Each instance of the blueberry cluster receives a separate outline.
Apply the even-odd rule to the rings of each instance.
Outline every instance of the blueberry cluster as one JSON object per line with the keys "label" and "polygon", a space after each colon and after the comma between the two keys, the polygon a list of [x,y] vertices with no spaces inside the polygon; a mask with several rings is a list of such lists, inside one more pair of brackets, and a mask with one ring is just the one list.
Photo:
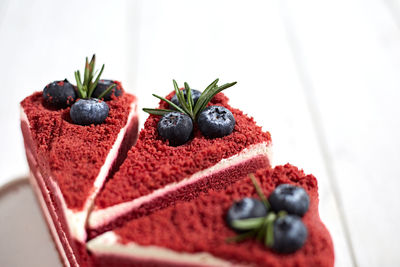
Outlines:
{"label": "blueberry cluster", "polygon": [[170,145],[177,146],[184,144],[191,138],[195,122],[203,135],[209,138],[214,138],[223,137],[231,134],[234,129],[236,121],[231,111],[224,107],[220,106],[207,106],[210,100],[219,92],[236,84],[237,82],[225,84],[221,86],[217,86],[218,78],[202,92],[192,89],[185,82],[185,89],[180,91],[174,79],[175,95],[169,100],[154,94],[154,96],[168,103],[170,109],[142,109],[146,112],[156,115],[161,115],[162,117],[158,123],[157,127],[158,133],[162,138],[168,140]]}
{"label": "blueberry cluster", "polygon": [[[197,122],[199,129],[204,136],[212,138],[222,137],[228,135],[233,131],[235,124],[235,120],[233,115],[227,108],[220,106],[209,106],[200,113],[198,117]],[[175,111],[163,115],[157,126],[158,133],[163,138],[169,140],[169,144],[173,146],[178,146],[187,142],[191,137],[193,129],[193,123],[191,118],[187,114]]]}
{"label": "blueberry cluster", "polygon": [[[100,80],[100,76],[104,68],[104,64],[95,81],[92,81],[94,74],[95,56],[93,56],[90,62],[86,59],[84,79],[82,83],[79,71],[75,72],[77,86],[72,85],[66,78],[64,81],[54,81],[46,86],[43,91],[43,98],[47,104],[55,108],[65,108],[71,105],[70,116],[73,123],[81,125],[100,124],[104,122],[109,113],[109,107],[105,101],[110,100],[112,95],[118,96],[122,95],[122,90],[113,80]],[[103,99],[104,101],[98,100]]]}
{"label": "blueberry cluster", "polygon": [[226,221],[229,226],[241,234],[233,239],[239,241],[249,237],[255,237],[265,243],[265,245],[271,248],[278,253],[293,253],[302,247],[306,241],[308,232],[301,218],[307,211],[309,207],[309,197],[305,190],[301,187],[288,184],[281,184],[272,192],[268,199],[262,194],[254,177],[251,177],[256,188],[261,200],[254,198],[244,198],[239,201],[233,203],[229,209],[226,216]]}

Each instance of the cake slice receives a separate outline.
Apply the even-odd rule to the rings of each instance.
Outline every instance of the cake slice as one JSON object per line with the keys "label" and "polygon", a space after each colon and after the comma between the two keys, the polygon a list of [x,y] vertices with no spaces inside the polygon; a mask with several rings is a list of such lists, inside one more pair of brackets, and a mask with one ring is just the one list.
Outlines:
{"label": "cake slice", "polygon": [[[79,125],[72,122],[71,111],[78,102],[85,99],[78,100],[70,109],[69,105],[77,99],[76,90],[67,80],[49,84],[43,92],[37,92],[26,98],[21,102],[21,125],[32,184],[36,191],[50,230],[62,260],[65,266],[86,266],[89,259],[86,252],[85,243],[87,236],[85,228],[88,214],[93,204],[94,199],[106,180],[116,171],[125,158],[128,151],[137,139],[138,123],[136,97],[125,92],[118,81],[101,80],[90,86],[105,93],[101,96],[108,101],[88,99],[91,103],[104,105],[108,106],[108,115],[102,123],[87,125]],[[104,89],[108,84],[112,84],[111,88]]]}
{"label": "cake slice", "polygon": [[[198,125],[194,123],[193,131],[188,141],[177,146],[171,146],[171,142],[161,137],[158,131],[160,116],[150,115],[145,124],[144,129],[140,132],[137,144],[132,148],[120,169],[106,185],[95,200],[95,204],[88,221],[88,232],[90,238],[115,227],[123,224],[126,220],[150,214],[155,211],[172,205],[179,201],[185,201],[190,200],[198,196],[200,192],[205,192],[210,189],[221,189],[241,178],[246,174],[270,165],[271,151],[271,138],[269,133],[263,131],[252,119],[239,110],[229,106],[227,97],[221,93],[217,93],[207,105],[228,109],[232,114],[236,122],[232,132],[225,136],[217,138],[206,137],[200,130]],[[162,101],[159,108],[164,110],[169,108],[168,103]],[[176,92],[172,92],[165,98],[173,100]],[[167,120],[174,119],[181,114],[177,114]]]}
{"label": "cake slice", "polygon": [[[256,172],[255,176],[264,194],[269,197],[272,191],[280,184],[290,184],[303,188],[309,197],[309,208],[301,219],[308,233],[304,242],[301,247],[296,247],[297,251],[283,254],[282,247],[280,253],[267,247],[255,238],[249,238],[239,242],[228,241],[238,234],[228,226],[226,216],[233,203],[247,197],[258,199],[256,190],[248,177],[241,180],[223,190],[212,190],[207,193],[201,193],[197,199],[187,202],[182,202],[144,217],[131,220],[122,227],[105,233],[89,241],[88,248],[92,253],[96,266],[234,266],[296,266],[300,267],[319,266],[334,266],[334,254],[332,241],[329,233],[321,221],[318,212],[318,191],[316,179],[311,175],[306,175],[295,167],[288,164],[274,169],[263,169]],[[273,242],[279,242],[278,237],[275,233]]]}

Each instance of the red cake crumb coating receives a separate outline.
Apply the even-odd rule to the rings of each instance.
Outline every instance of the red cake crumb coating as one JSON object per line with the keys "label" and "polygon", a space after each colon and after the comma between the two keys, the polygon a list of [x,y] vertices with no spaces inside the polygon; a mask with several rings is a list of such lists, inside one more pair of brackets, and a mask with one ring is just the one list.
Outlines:
{"label": "red cake crumb coating", "polygon": [[[128,158],[120,168],[119,172],[106,184],[104,189],[97,197],[95,203],[98,207],[103,208],[131,200],[148,194],[171,183],[179,181],[197,172],[214,165],[222,159],[230,157],[238,153],[251,145],[263,142],[271,142],[270,133],[262,131],[261,127],[257,126],[252,118],[247,117],[242,111],[233,108],[228,105],[228,98],[219,92],[208,105],[219,105],[228,108],[234,115],[236,123],[233,133],[227,136],[221,138],[211,139],[204,137],[198,129],[194,128],[194,138],[183,145],[176,147],[169,146],[167,141],[162,140],[157,133],[157,124],[161,116],[150,115],[145,124],[144,128],[140,133],[138,141],[128,154]],[[168,104],[162,101],[159,108],[168,108]],[[175,94],[173,92],[166,97],[169,99]]]}
{"label": "red cake crumb coating", "polygon": [[190,202],[182,202],[176,205],[157,212],[149,216],[130,221],[123,227],[113,231],[118,235],[120,242],[125,244],[132,241],[142,246],[158,246],[168,248],[178,252],[194,253],[199,252],[208,252],[219,258],[240,263],[254,263],[259,266],[334,266],[334,256],[332,240],[327,230],[319,218],[318,209],[318,193],[317,182],[314,176],[306,175],[295,167],[288,164],[284,166],[279,166],[274,169],[268,169],[260,170],[256,173],[256,177],[267,197],[277,185],[284,183],[294,184],[303,187],[310,196],[310,208],[302,219],[308,230],[308,238],[304,246],[296,252],[291,254],[276,254],[256,240],[252,239],[239,243],[227,243],[226,238],[237,235],[225,223],[226,212],[234,201],[250,196],[257,197],[254,187],[249,178],[242,179],[224,191],[211,191],[207,194],[203,194],[195,200]]}
{"label": "red cake crumb coating", "polygon": [[84,203],[93,186],[94,181],[116,139],[119,132],[126,124],[130,110],[131,103],[135,101],[135,97],[126,93],[119,97],[112,96],[112,100],[106,102],[110,108],[109,114],[105,122],[99,125],[81,126],[72,123],[69,116],[70,108],[56,110],[45,105],[41,92],[37,92],[32,95],[24,99],[21,104],[27,116],[30,125],[30,129],[36,146],[37,155],[42,172],[50,175],[58,184],[65,199],[68,208],[78,210],[83,208]]}

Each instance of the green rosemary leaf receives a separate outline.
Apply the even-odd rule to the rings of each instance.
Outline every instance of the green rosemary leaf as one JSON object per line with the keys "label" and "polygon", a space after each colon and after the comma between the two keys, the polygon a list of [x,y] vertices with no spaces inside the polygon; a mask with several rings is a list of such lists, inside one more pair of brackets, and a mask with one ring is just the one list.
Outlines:
{"label": "green rosemary leaf", "polygon": [[274,213],[270,213],[267,217],[267,226],[266,233],[265,237],[264,242],[265,245],[270,248],[273,246],[274,240],[274,231],[273,233],[274,226],[274,222],[276,218],[276,216]]}
{"label": "green rosemary leaf", "polygon": [[173,110],[165,109],[155,109],[143,108],[143,111],[146,112],[150,114],[162,116],[168,113],[173,112]]}
{"label": "green rosemary leaf", "polygon": [[155,94],[151,94],[155,97],[166,102],[177,110],[182,113],[187,114],[183,109],[176,105],[174,103],[167,99],[162,97]]}
{"label": "green rosemary leaf", "polygon": [[257,233],[256,238],[258,241],[263,242],[264,239],[266,234],[267,228],[267,217],[264,217],[263,223],[262,224],[259,228]]}
{"label": "green rosemary leaf", "polygon": [[88,90],[89,90],[88,95],[89,99],[90,98],[93,92],[97,85],[98,81],[99,81],[105,65],[103,64],[101,69],[97,77],[96,78],[95,82],[90,84]]}
{"label": "green rosemary leaf", "polygon": [[94,73],[94,70],[95,66],[96,58],[95,54],[94,54],[91,59],[90,63],[89,64],[89,82],[91,82],[96,75],[98,70],[97,69]]}
{"label": "green rosemary leaf", "polygon": [[175,93],[177,97],[180,104],[181,104],[182,108],[185,112],[187,114],[190,116],[191,115],[191,111],[190,111],[185,99],[183,93],[179,88],[176,81],[174,79],[173,81]]}
{"label": "green rosemary leaf", "polygon": [[90,73],[89,68],[88,58],[86,56],[85,62],[84,75],[84,79],[83,84],[87,85],[89,81],[89,77]]}
{"label": "green rosemary leaf", "polygon": [[96,60],[96,56],[97,55],[93,54],[89,64],[89,72],[93,72],[95,65]]}
{"label": "green rosemary leaf", "polygon": [[205,108],[210,101],[215,95],[219,87],[215,86],[216,87],[212,88],[204,95],[202,105],[199,107],[198,112],[199,113]]}
{"label": "green rosemary leaf", "polygon": [[207,105],[212,99],[215,95],[224,90],[236,84],[238,82],[234,82],[232,83],[228,83],[223,85],[219,87],[215,87],[209,90],[209,92],[205,95],[205,99],[204,103],[200,109],[198,110],[199,114]]}
{"label": "green rosemary leaf", "polygon": [[80,98],[84,98],[86,97],[81,80],[79,71],[75,71],[77,72],[74,72],[75,78],[77,84],[78,94]]}
{"label": "green rosemary leaf", "polygon": [[81,75],[79,70],[77,70],[77,75],[78,75],[81,86],[83,87],[83,84],[81,79]]}
{"label": "green rosemary leaf", "polygon": [[205,102],[205,97],[211,89],[215,88],[219,80],[218,78],[215,80],[203,91],[196,104],[194,107],[193,113],[196,118],[197,116],[197,115],[200,111],[201,110],[206,106],[208,102]]}
{"label": "green rosemary leaf", "polygon": [[249,174],[249,176],[255,188],[258,195],[264,204],[267,208],[268,210],[270,209],[270,205],[266,197],[262,191],[254,175],[255,174]]}
{"label": "green rosemary leaf", "polygon": [[81,83],[79,75],[79,71],[75,71],[74,73],[75,79],[77,83],[78,88],[81,87],[82,87],[82,83]]}
{"label": "green rosemary leaf", "polygon": [[208,86],[206,88],[203,92],[205,94],[210,90],[217,86],[218,81],[219,83],[219,78],[216,79]]}
{"label": "green rosemary leaf", "polygon": [[233,82],[231,83],[227,83],[221,86],[219,86],[219,92],[235,85],[236,83],[237,85],[237,82]]}
{"label": "green rosemary leaf", "polygon": [[188,104],[188,107],[191,112],[193,112],[193,101],[191,88],[189,86],[187,82],[185,82],[184,85],[186,92],[186,100]]}
{"label": "green rosemary leaf", "polygon": [[264,218],[263,217],[260,217],[256,218],[251,218],[247,219],[235,220],[232,222],[232,224],[235,229],[246,230],[251,230],[259,228],[263,223],[264,222]]}
{"label": "green rosemary leaf", "polygon": [[249,231],[242,234],[227,238],[226,241],[226,242],[230,243],[235,242],[240,242],[247,239],[255,236],[257,232],[256,228],[255,230]]}
{"label": "green rosemary leaf", "polygon": [[111,85],[96,98],[101,99],[107,94],[115,87],[116,87],[116,84],[113,84]]}
{"label": "green rosemary leaf", "polygon": [[277,217],[283,217],[287,215],[288,213],[286,211],[282,210],[278,212]]}
{"label": "green rosemary leaf", "polygon": [[184,113],[190,116],[194,122],[196,120],[197,116],[207,105],[212,98],[218,93],[236,84],[236,82],[230,83],[225,84],[219,87],[217,85],[219,79],[216,79],[204,90],[195,105],[192,96],[192,91],[189,85],[185,81],[184,86],[186,93],[186,98],[182,90],[179,89],[177,82],[173,80],[175,94],[181,106],[181,107],[164,98],[154,94],[152,95],[166,102],[180,112]]}

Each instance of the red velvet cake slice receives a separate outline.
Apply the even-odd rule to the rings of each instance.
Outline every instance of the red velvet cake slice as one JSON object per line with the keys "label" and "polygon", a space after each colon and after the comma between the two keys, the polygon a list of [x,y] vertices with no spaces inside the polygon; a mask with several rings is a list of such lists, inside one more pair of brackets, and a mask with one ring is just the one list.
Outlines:
{"label": "red velvet cake slice", "polygon": [[[94,84],[87,81],[85,76],[86,83],[96,89],[99,95],[99,90],[105,92],[101,97],[109,101],[102,101],[90,99],[81,99],[77,101],[69,109],[68,105],[76,99],[76,89],[67,81],[55,82],[48,85],[43,92],[37,92],[21,101],[21,125],[30,172],[31,180],[38,197],[55,243],[65,266],[86,266],[88,260],[85,243],[87,237],[85,227],[88,215],[95,197],[105,182],[118,168],[125,158],[128,151],[136,141],[138,130],[138,123],[136,99],[132,94],[124,93],[120,83],[116,81],[101,80]],[[107,113],[104,122],[84,126],[73,123],[71,117],[75,105],[80,102],[88,105],[106,105]],[[106,94],[114,87],[113,95]],[[86,114],[80,111],[79,115],[85,118]],[[101,90],[111,84],[107,90]],[[89,104],[81,100],[91,101]],[[98,119],[94,113],[94,120]]]}
{"label": "red velvet cake slice", "polygon": [[[126,160],[115,175],[105,186],[96,199],[94,208],[88,219],[89,237],[93,237],[114,227],[121,225],[128,219],[140,217],[169,206],[180,200],[189,200],[198,196],[200,192],[212,189],[221,189],[243,177],[244,175],[270,165],[271,149],[271,138],[269,132],[263,132],[261,127],[257,126],[253,119],[246,116],[243,112],[228,105],[228,98],[220,92],[213,97],[209,105],[214,105],[228,109],[233,115],[236,122],[233,131],[229,134],[220,138],[206,138],[195,124],[191,139],[182,145],[172,146],[158,135],[157,129],[160,117],[151,114],[145,123],[144,129],[140,132],[138,142],[130,151]],[[167,103],[161,101],[160,108],[165,109],[169,107]],[[171,93],[166,98],[171,99],[175,93]]]}
{"label": "red velvet cake slice", "polygon": [[[256,190],[248,176],[223,190],[211,190],[207,193],[201,193],[197,199],[187,202],[181,202],[174,206],[155,212],[151,215],[131,220],[122,227],[103,234],[89,241],[88,248],[92,253],[96,266],[233,266],[287,266],[308,267],[312,266],[329,267],[334,265],[334,254],[332,241],[329,233],[320,219],[318,211],[318,194],[317,181],[313,175],[306,175],[295,167],[288,164],[274,169],[263,169],[256,172],[255,179],[260,185],[261,190],[271,201],[271,192],[277,189],[277,185],[288,184],[303,188],[308,196],[309,206],[303,217],[296,217],[306,229],[306,236],[303,243],[296,250],[285,254],[269,248],[255,238],[246,239],[240,242],[228,242],[228,239],[238,235],[227,224],[227,213],[234,202],[247,197],[258,199]],[[273,225],[274,242],[278,243],[280,237],[275,232],[278,218]],[[291,225],[284,225],[282,229],[293,229]],[[277,216],[288,217],[291,215],[284,214]]]}

